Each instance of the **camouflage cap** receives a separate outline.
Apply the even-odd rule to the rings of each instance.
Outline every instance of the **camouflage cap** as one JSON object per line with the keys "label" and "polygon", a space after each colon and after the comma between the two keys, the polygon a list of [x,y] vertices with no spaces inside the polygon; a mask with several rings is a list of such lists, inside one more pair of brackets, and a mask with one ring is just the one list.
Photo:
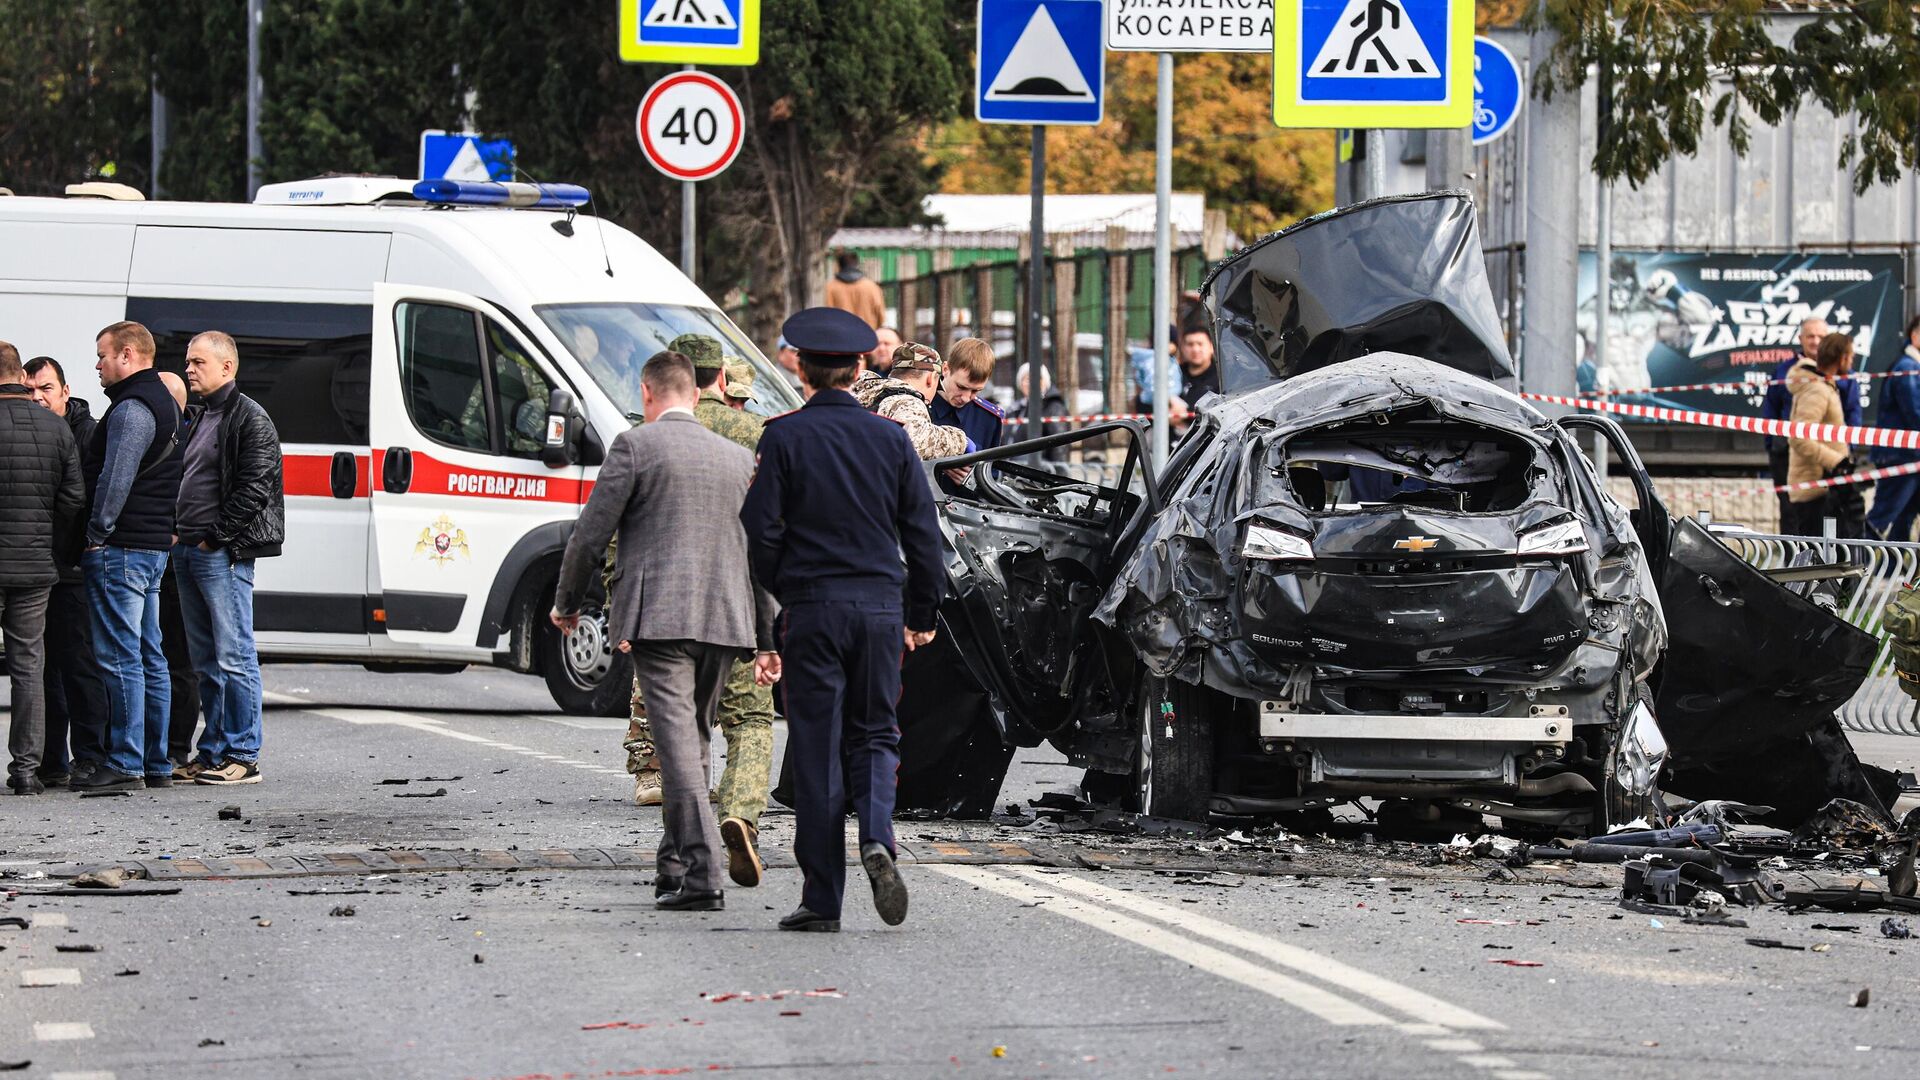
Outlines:
{"label": "camouflage cap", "polygon": [[722,343],[717,339],[708,335],[688,333],[677,336],[668,345],[669,350],[679,352],[687,356],[697,369],[718,369],[723,367]]}
{"label": "camouflage cap", "polygon": [[915,370],[940,373],[944,367],[939,353],[930,346],[913,342],[906,342],[896,347],[892,354],[892,371]]}
{"label": "camouflage cap", "polygon": [[758,400],[753,387],[755,376],[752,366],[740,359],[728,357],[725,361],[725,368],[727,384],[726,397],[747,401]]}

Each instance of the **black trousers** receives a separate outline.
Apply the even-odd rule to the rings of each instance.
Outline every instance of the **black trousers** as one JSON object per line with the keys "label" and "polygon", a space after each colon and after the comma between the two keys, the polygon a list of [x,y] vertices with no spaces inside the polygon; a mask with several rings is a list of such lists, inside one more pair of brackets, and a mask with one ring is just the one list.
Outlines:
{"label": "black trousers", "polygon": [[52,588],[47,611],[45,683],[47,744],[41,767],[42,774],[52,775],[69,771],[71,762],[98,766],[106,762],[106,732],[108,704],[93,645],[84,584],[63,582]]}
{"label": "black trousers", "polygon": [[[1768,451],[1769,468],[1773,484],[1777,487],[1785,485],[1788,481],[1789,467],[1789,451],[1783,439],[1780,444]],[[1793,531],[1789,526],[1790,522],[1796,520],[1796,514],[1787,492],[1776,492],[1779,507],[1780,533],[1786,535],[1804,535]],[[1819,535],[1818,526],[1813,535]]]}
{"label": "black trousers", "polygon": [[168,663],[171,693],[168,727],[168,757],[176,762],[189,762],[195,755],[195,734],[200,712],[198,679],[188,648],[188,641],[183,619],[177,575],[169,571],[164,576],[161,594],[161,628],[163,653]]}

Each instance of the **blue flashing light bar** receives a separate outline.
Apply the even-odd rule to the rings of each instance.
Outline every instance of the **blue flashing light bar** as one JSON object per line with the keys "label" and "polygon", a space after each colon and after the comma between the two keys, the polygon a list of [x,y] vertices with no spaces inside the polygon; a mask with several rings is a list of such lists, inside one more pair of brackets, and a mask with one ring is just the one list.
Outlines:
{"label": "blue flashing light bar", "polygon": [[587,204],[591,195],[584,187],[568,184],[545,184],[436,179],[421,181],[414,186],[413,193],[416,198],[429,204],[455,206],[503,206],[512,208],[569,209]]}

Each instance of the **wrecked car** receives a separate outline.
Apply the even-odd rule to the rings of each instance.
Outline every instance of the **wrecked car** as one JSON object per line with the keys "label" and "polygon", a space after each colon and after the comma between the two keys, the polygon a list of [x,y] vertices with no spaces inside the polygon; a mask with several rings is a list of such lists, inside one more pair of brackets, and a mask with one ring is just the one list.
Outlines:
{"label": "wrecked car", "polygon": [[[1831,714],[1865,676],[1874,640],[1742,560],[1697,523],[1668,515],[1632,445],[1604,416],[1548,416],[1518,397],[1465,193],[1387,198],[1322,215],[1254,243],[1217,266],[1202,287],[1216,332],[1222,383],[1156,476],[1136,424],[1099,424],[936,464],[976,466],[970,486],[939,499],[951,581],[939,647],[909,657],[902,708],[901,807],[970,817],[989,811],[1014,748],[1049,741],[1086,772],[1085,791],[1135,811],[1190,820],[1312,812],[1359,799],[1380,800],[1380,816],[1435,827],[1492,814],[1512,828],[1583,834],[1662,815],[1662,789],[1782,804],[1779,790],[1714,791],[1730,777],[1750,788],[1801,785],[1813,803],[1871,788]],[[1101,483],[1062,474],[1037,455],[1076,444],[1101,447],[1118,472]],[[1624,507],[1596,474],[1581,441],[1602,443],[1635,495]]]}

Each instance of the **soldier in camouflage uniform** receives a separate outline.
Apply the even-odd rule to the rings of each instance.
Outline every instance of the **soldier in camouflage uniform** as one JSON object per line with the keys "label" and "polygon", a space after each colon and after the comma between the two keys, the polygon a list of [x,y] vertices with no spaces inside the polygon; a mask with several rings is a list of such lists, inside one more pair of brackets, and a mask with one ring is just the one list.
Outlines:
{"label": "soldier in camouflage uniform", "polygon": [[[774,744],[772,690],[756,684],[751,661],[736,662],[725,684],[719,706],[718,721],[727,745],[726,764],[715,793],[722,838],[728,847],[730,876],[735,883],[747,888],[758,884],[764,868],[757,853],[757,823],[767,804]],[[712,431],[751,450],[757,449],[763,420],[726,404],[727,374],[720,341],[703,335],[685,334],[674,339],[668,347],[693,359],[700,395],[694,416]],[[636,802],[643,806],[660,803],[659,774],[637,680],[633,691],[628,738],[628,771],[636,776]]]}
{"label": "soldier in camouflage uniform", "polygon": [[723,394],[726,402],[731,408],[744,411],[748,402],[758,400],[757,395],[753,389],[754,377],[753,368],[746,362],[738,358],[730,357],[725,360],[725,387]]}
{"label": "soldier in camouflage uniform", "polygon": [[936,393],[944,366],[937,351],[926,345],[910,342],[898,346],[893,353],[893,365],[888,376],[867,370],[848,390],[867,409],[903,425],[922,461],[970,453],[977,448],[962,429],[934,424],[929,411],[929,404]]}

